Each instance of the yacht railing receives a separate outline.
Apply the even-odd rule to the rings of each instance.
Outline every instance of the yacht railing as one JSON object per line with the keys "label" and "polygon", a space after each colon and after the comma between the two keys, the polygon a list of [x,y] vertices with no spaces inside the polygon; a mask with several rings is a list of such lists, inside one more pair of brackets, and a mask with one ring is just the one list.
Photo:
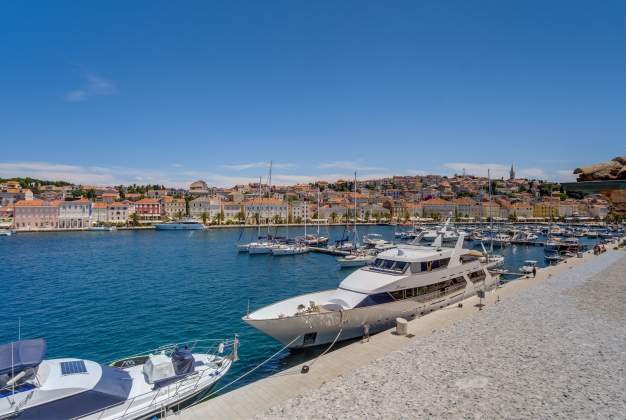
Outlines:
{"label": "yacht railing", "polygon": [[442,290],[438,290],[427,294],[422,295],[417,297],[416,300],[423,303],[437,298],[445,296],[466,287],[466,284],[460,284],[449,286]]}
{"label": "yacht railing", "polygon": [[[73,420],[98,414],[97,418],[102,419],[109,410],[114,409],[121,410],[124,404],[128,404],[122,413],[111,418],[116,419],[133,418],[137,415],[143,416],[155,413],[163,413],[172,406],[176,405],[175,402],[181,403],[198,393],[201,380],[207,375],[214,377],[214,381],[206,385],[207,389],[219,380],[224,373],[230,368],[232,362],[238,360],[237,354],[239,342],[238,336],[231,340],[215,340],[211,339],[197,340],[181,343],[164,345],[148,352],[130,356],[112,363],[112,365],[121,362],[135,358],[160,353],[170,355],[177,347],[186,346],[197,354],[202,353],[214,356],[210,361],[223,361],[216,369],[206,369],[200,372],[196,371],[177,381],[162,387],[154,388],[146,393],[140,394],[125,402],[111,405],[74,418]],[[218,356],[214,353],[221,353],[230,348],[229,355]],[[147,401],[150,396],[150,403],[133,406],[135,404]],[[157,401],[158,396],[168,395],[164,400]],[[224,359],[231,359],[231,363],[223,363]],[[123,367],[131,367],[135,364],[131,364]],[[209,352],[214,348],[216,352]]]}

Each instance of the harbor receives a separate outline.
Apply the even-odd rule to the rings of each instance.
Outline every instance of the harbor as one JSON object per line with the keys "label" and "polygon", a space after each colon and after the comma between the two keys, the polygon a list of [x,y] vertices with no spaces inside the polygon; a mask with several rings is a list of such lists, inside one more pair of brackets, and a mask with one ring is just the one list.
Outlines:
{"label": "harbor", "polygon": [[[626,292],[623,276],[626,265],[625,252],[612,250],[599,257],[589,252],[564,264],[540,269],[536,277],[510,283],[489,293],[483,301],[476,297],[465,300],[462,305],[431,313],[408,323],[408,336],[399,336],[393,328],[374,336],[366,343],[357,340],[320,357],[297,365],[252,384],[201,403],[181,412],[176,418],[187,419],[234,418],[318,418],[334,412],[331,418],[353,417],[364,418],[417,416],[454,417],[534,417],[554,413],[569,413],[577,417],[619,417],[626,409],[622,396],[625,390],[616,373],[625,364],[623,343],[618,341],[625,331],[623,310],[617,314],[606,312],[612,298],[617,306]],[[598,352],[604,353],[601,360],[595,359]],[[517,386],[520,380],[526,385],[522,389]],[[590,298],[590,290],[600,290]],[[561,334],[568,330],[567,341]]]}
{"label": "harbor", "polygon": [[[95,232],[85,236],[69,232],[46,235],[22,233],[0,244],[0,252],[13,253],[22,263],[0,268],[4,277],[21,273],[9,287],[8,293],[18,293],[10,287],[19,288],[24,299],[17,301],[24,315],[19,317],[19,334],[28,337],[46,337],[50,356],[80,356],[106,364],[139,351],[147,344],[179,343],[190,337],[206,337],[206,331],[224,337],[238,337],[242,344],[237,359],[223,374],[224,378],[214,387],[209,400],[180,412],[181,416],[211,417],[206,410],[220,416],[243,418],[256,415],[242,408],[267,410],[394,351],[399,350],[414,338],[425,336],[432,324],[437,329],[448,323],[477,313],[478,297],[442,302],[408,323],[408,335],[399,336],[387,331],[372,335],[370,342],[363,346],[357,341],[344,339],[361,335],[361,324],[357,323],[353,332],[345,330],[343,339],[336,343],[340,334],[329,333],[325,342],[320,335],[313,348],[290,352],[280,343],[245,324],[248,314],[283,297],[290,298],[298,291],[308,293],[331,288],[359,274],[360,270],[342,269],[335,258],[346,258],[347,252],[330,245],[344,238],[345,226],[321,227],[319,238],[327,238],[328,246],[311,246],[308,253],[284,257],[243,253],[236,249],[242,240],[257,233],[255,229],[164,231],[155,230]],[[492,272],[504,285],[492,292],[492,287],[486,287],[487,295],[480,303],[489,306],[509,293],[588,260],[594,252],[578,253],[556,265],[542,258],[545,246],[510,244],[493,248],[503,261]],[[398,238],[404,231],[395,226],[362,225],[357,227],[370,250],[377,250],[382,259],[412,251],[416,245],[405,246]],[[460,233],[455,247],[468,259],[463,266],[486,250],[484,241],[465,240],[466,233]],[[452,252],[453,242],[442,248],[436,243],[458,228],[447,223],[438,229],[439,239],[416,247],[427,252]],[[274,227],[275,238],[288,234],[303,237],[304,229]],[[77,320],[48,314],[66,310],[68,305],[81,316]],[[153,305],[171,307],[163,318],[150,316]],[[133,296],[149,303],[145,310],[131,311]],[[34,244],[50,250],[34,259],[27,254]],[[580,239],[587,249],[602,242],[609,246],[608,239]],[[49,301],[44,312],[38,310],[44,303],[30,291],[42,290]],[[373,334],[395,322],[393,317],[372,326]],[[62,259],[67,265],[52,268],[53,277],[40,275]],[[525,267],[533,259],[538,272],[536,278],[529,279],[533,270]],[[6,341],[10,341],[13,325],[5,319]],[[185,289],[172,288],[171,278],[184,281]],[[77,338],[85,334],[99,339],[93,341]],[[298,339],[298,332],[292,332],[287,337]],[[128,408],[141,409],[131,400]],[[460,250],[463,242],[465,247],[483,251]],[[451,283],[450,290],[454,292],[458,287]]]}

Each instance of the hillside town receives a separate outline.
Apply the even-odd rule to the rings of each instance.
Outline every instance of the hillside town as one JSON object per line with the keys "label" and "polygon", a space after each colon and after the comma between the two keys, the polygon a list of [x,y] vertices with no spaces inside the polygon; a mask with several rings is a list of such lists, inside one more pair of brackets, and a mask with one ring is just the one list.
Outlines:
{"label": "hillside town", "polygon": [[559,184],[516,177],[512,165],[508,179],[491,179],[469,175],[441,176],[396,176],[389,178],[359,181],[343,180],[286,186],[252,183],[226,188],[211,187],[201,180],[191,183],[187,189],[165,187],[161,185],[143,186],[115,186],[75,185],[64,182],[50,182],[21,178],[0,181],[0,215],[2,227],[22,231],[87,229],[94,226],[146,226],[163,221],[191,218],[208,225],[300,224],[305,222],[328,223],[344,223],[355,220],[360,223],[411,223],[443,220],[450,215],[458,222],[503,221],[535,222],[560,220],[569,221],[605,220],[610,213],[610,205],[602,195],[571,196],[563,192]]}

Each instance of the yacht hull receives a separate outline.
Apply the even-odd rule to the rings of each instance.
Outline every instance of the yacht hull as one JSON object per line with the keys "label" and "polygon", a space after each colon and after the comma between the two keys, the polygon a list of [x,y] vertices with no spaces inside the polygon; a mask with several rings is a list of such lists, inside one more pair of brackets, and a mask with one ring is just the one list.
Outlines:
{"label": "yacht hull", "polygon": [[446,295],[424,302],[408,299],[389,303],[339,311],[335,311],[272,319],[254,319],[247,317],[242,318],[245,322],[277,340],[291,349],[310,347],[332,343],[335,339],[342,341],[362,337],[363,333],[363,325],[367,322],[371,334],[381,332],[394,326],[398,317],[411,320],[460,301],[476,294],[479,289],[489,290],[495,287],[497,279],[493,278],[491,282],[487,284],[480,283],[476,285],[468,284],[465,288],[457,290]]}
{"label": "yacht hull", "polygon": [[200,224],[176,224],[173,223],[169,224],[158,224],[154,225],[156,230],[203,230],[204,226]]}

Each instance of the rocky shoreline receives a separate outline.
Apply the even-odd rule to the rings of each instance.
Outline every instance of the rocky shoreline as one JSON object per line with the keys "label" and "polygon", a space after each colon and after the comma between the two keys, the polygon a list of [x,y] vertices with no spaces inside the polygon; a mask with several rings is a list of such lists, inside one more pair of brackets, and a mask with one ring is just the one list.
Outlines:
{"label": "rocky shoreline", "polygon": [[481,316],[465,319],[446,329],[427,337],[420,337],[401,351],[394,352],[346,375],[329,382],[306,395],[286,401],[283,405],[270,409],[258,418],[315,418],[509,418],[513,419],[538,418],[588,419],[595,418],[626,419],[626,256],[623,251],[607,253],[571,270],[565,270],[507,300],[486,308]]}

